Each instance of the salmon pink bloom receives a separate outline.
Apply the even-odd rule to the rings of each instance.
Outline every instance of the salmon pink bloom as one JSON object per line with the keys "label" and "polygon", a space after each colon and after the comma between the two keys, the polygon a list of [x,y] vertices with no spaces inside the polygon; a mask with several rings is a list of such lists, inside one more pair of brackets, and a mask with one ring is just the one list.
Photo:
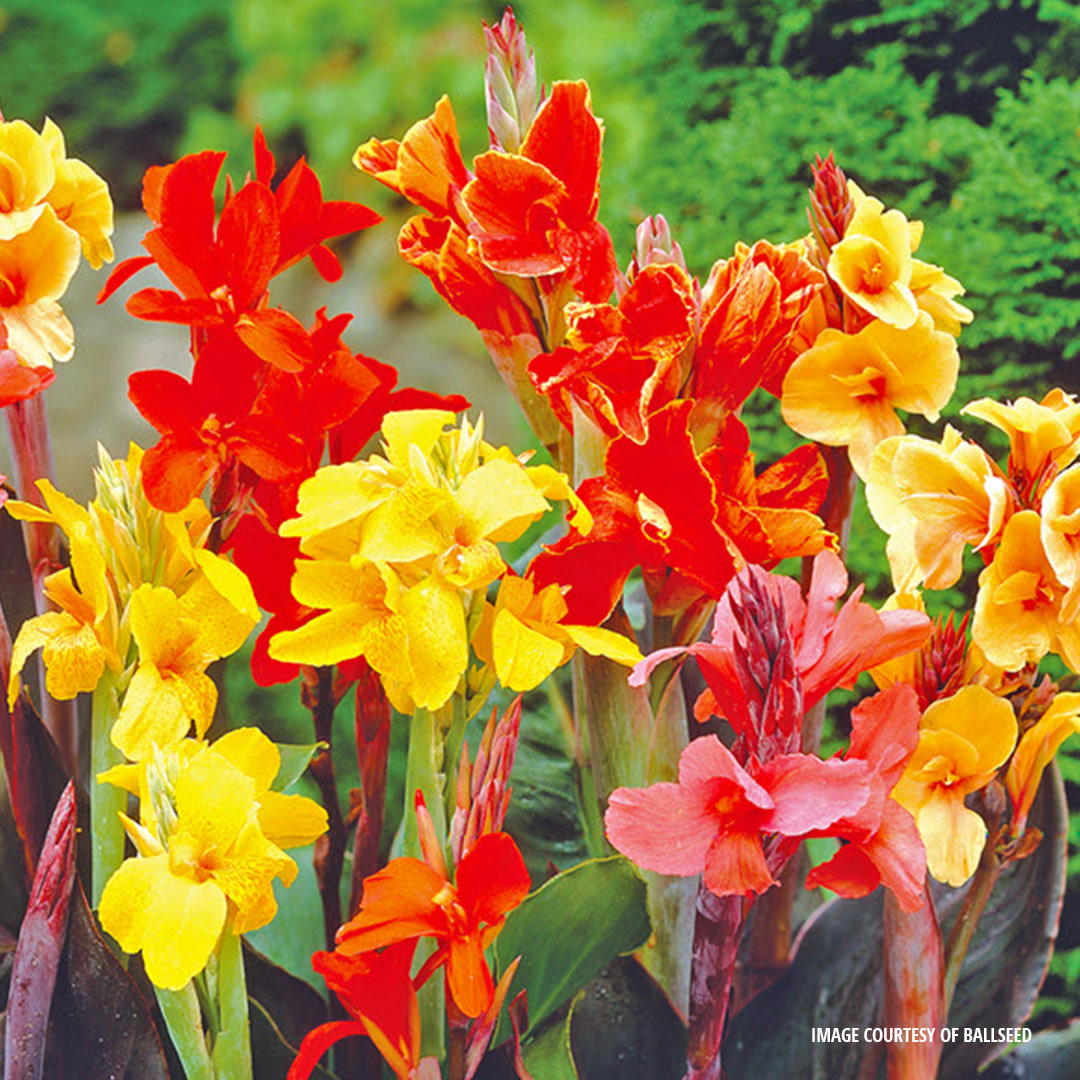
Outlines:
{"label": "salmon pink bloom", "polygon": [[605,817],[606,832],[614,847],[643,868],[666,874],[689,876],[704,872],[704,885],[717,896],[755,896],[776,883],[777,866],[770,866],[762,841],[771,836],[795,838],[826,829],[839,820],[854,816],[868,799],[868,769],[863,761],[822,760],[805,754],[779,755],[762,764],[753,759],[745,770],[715,735],[692,740],[680,758],[678,783],[662,783],[638,790],[619,788],[612,793]]}
{"label": "salmon pink bloom", "polygon": [[468,1017],[479,1017],[492,1002],[496,987],[483,954],[485,949],[501,930],[506,914],[520,904],[530,889],[530,878],[516,845],[509,835],[500,832],[480,836],[457,865],[454,884],[448,880],[445,871],[416,858],[397,858],[365,881],[361,910],[337,932],[337,954],[348,957],[426,936],[435,938],[439,947],[426,966],[428,973],[445,964],[447,988],[458,1008]]}

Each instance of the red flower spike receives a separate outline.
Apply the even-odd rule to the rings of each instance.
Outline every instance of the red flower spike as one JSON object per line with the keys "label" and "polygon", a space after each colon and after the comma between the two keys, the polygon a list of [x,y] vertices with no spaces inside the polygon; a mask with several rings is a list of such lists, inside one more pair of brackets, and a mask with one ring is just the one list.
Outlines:
{"label": "red flower spike", "polygon": [[506,833],[494,833],[481,837],[457,867],[456,886],[421,860],[410,858],[393,859],[383,870],[366,879],[360,912],[338,931],[338,954],[349,956],[424,936],[433,936],[441,945],[425,973],[445,964],[448,990],[461,1012],[470,1017],[479,1017],[491,1004],[495,987],[482,952],[500,930],[504,916],[524,899],[530,888],[529,876],[516,845]]}

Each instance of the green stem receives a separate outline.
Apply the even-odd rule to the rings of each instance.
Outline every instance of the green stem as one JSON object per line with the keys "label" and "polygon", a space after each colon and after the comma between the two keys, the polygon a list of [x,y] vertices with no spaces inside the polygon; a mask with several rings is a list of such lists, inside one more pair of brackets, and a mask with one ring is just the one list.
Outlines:
{"label": "green stem", "polygon": [[97,908],[106,883],[122,862],[124,851],[124,830],[119,814],[127,807],[127,791],[110,784],[97,782],[96,777],[124,760],[120,751],[111,742],[111,731],[119,712],[118,676],[106,668],[93,693],[91,729],[91,780],[90,785],[92,852],[92,886],[93,906]]}
{"label": "green stem", "polygon": [[222,937],[218,959],[218,971],[217,986],[220,1027],[214,1043],[212,1059],[217,1080],[252,1080],[253,1075],[246,984],[240,936],[232,931],[231,925],[227,925]]}
{"label": "green stem", "polygon": [[433,820],[440,845],[445,849],[446,821],[443,800],[445,781],[442,771],[443,743],[437,717],[430,710],[417,708],[412,717],[405,780],[404,833],[403,855],[422,859],[414,808],[415,792],[421,792]]}
{"label": "green stem", "polygon": [[171,1039],[183,1066],[186,1080],[215,1080],[213,1066],[206,1041],[198,999],[193,982],[189,982],[181,991],[174,991],[156,988],[156,996]]}

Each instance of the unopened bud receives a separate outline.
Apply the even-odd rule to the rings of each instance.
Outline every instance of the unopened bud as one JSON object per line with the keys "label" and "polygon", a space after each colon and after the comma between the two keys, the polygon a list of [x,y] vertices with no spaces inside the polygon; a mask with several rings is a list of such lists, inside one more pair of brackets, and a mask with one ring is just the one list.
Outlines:
{"label": "unopened bud", "polygon": [[488,56],[485,68],[485,83],[489,132],[492,148],[511,153],[518,153],[537,112],[542,96],[538,94],[534,56],[527,46],[524,32],[518,24],[511,8],[507,8],[500,23],[492,27],[485,26],[484,31],[488,49]]}

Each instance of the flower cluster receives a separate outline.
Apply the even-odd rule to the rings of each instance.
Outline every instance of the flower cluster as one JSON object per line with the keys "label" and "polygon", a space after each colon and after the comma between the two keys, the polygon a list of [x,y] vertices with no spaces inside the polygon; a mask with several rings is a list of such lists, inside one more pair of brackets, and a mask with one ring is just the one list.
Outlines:
{"label": "flower cluster", "polygon": [[874,447],[887,437],[904,433],[896,408],[935,420],[955,389],[959,360],[955,337],[973,315],[954,299],[964,288],[940,268],[913,258],[923,236],[922,222],[910,221],[897,209],[886,210],[880,200],[864,194],[830,159],[816,168],[810,215],[812,234],[804,243],[808,256],[825,269],[830,286],[816,298],[799,329],[805,347],[784,378],[781,394],[783,418],[798,433],[828,445],[847,447],[852,467],[865,479]]}
{"label": "flower cluster", "polygon": [[67,157],[63,133],[47,118],[40,134],[22,120],[0,120],[0,407],[31,397],[53,381],[52,362],[69,360],[74,352],[74,330],[58,303],[80,262],[80,250],[95,269],[112,259],[113,208],[106,183],[85,162]]}
{"label": "flower cluster", "polygon": [[38,485],[48,509],[10,499],[5,508],[19,520],[52,522],[64,532],[71,548],[71,565],[46,577],[44,591],[57,608],[26,621],[15,641],[8,694],[12,701],[19,690],[19,674],[33,650],[42,648],[50,694],[64,700],[95,689],[107,670],[115,676],[122,706],[110,733],[114,745],[131,759],[146,759],[154,750],[184,737],[193,723],[200,738],[212,720],[218,692],[204,671],[213,661],[237,651],[259,618],[250,583],[239,569],[206,547],[213,520],[199,499],[175,514],[161,511],[149,504],[142,485],[142,451],[133,446],[127,460],[113,461],[101,450],[95,499],[84,508],[42,480]]}
{"label": "flower cluster", "polygon": [[[568,657],[567,643],[633,662],[639,655],[630,643],[612,632],[560,625],[561,612],[552,608],[543,630],[528,627],[522,604],[501,623],[499,613],[478,631],[471,612],[482,610],[486,588],[508,571],[497,543],[516,539],[551,506],[548,499],[571,501],[575,527],[586,531],[592,523],[563,476],[549,466],[527,466],[509,451],[483,442],[481,425],[446,429],[454,414],[436,409],[388,413],[382,425],[384,455],[321,469],[299,489],[298,517],[283,523],[282,536],[299,538],[302,555],[291,584],[296,602],[320,613],[296,629],[280,632],[270,643],[270,656],[282,661],[326,665],[363,656],[382,677],[389,697],[399,710],[438,709],[449,700],[466,671],[473,632],[481,634],[480,652],[513,689],[531,688]],[[516,657],[527,654],[536,639],[558,642],[553,663],[529,661],[528,675]]]}

